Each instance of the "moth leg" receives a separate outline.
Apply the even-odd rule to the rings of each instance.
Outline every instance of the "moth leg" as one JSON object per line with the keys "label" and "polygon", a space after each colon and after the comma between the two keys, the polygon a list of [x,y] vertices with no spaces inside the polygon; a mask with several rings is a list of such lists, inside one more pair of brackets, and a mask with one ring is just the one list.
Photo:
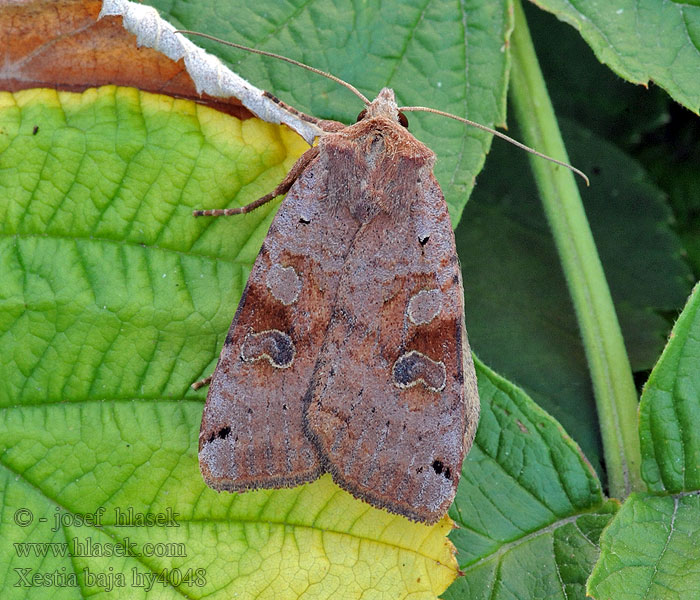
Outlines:
{"label": "moth leg", "polygon": [[227,216],[248,213],[279,196],[287,193],[293,184],[301,174],[318,155],[320,150],[315,146],[305,152],[296,162],[279,185],[271,192],[247,205],[240,207],[224,209],[198,210],[193,211],[193,216]]}
{"label": "moth leg", "polygon": [[212,379],[211,375],[201,380],[194,382],[191,386],[193,390],[197,390],[201,388],[210,384]]}

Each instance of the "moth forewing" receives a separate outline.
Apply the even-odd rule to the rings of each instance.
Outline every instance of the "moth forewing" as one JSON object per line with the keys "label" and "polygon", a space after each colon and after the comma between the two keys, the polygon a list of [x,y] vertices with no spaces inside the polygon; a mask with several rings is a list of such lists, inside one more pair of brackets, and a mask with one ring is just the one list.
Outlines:
{"label": "moth forewing", "polygon": [[[479,413],[472,359],[465,360],[464,312],[460,273],[446,202],[431,172],[432,156],[425,156],[406,179],[413,183],[404,187],[406,197],[395,199],[390,209],[366,220],[360,227],[341,276],[335,308],[306,401],[305,429],[319,450],[325,468],[343,488],[373,504],[419,521],[434,522],[445,513],[455,494],[465,453],[471,443],[475,424],[467,420]],[[422,145],[403,132],[385,140],[382,154],[394,156],[396,162],[415,162]],[[364,148],[378,129],[357,132],[356,148]],[[367,167],[365,175],[370,182],[378,165]]]}

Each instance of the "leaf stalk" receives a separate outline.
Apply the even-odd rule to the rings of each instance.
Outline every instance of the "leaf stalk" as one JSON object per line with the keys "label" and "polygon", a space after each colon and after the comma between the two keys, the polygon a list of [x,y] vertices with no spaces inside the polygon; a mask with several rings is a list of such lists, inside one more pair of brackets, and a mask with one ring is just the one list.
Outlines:
{"label": "leaf stalk", "polygon": [[[593,385],[604,449],[610,496],[625,499],[631,492],[645,489],[640,472],[641,459],[637,417],[638,399],[626,350],[610,292],[574,178],[570,172],[545,162],[531,159],[531,166],[562,266],[576,313]],[[520,0],[514,0],[515,27],[511,39],[512,64],[509,94],[523,138],[527,144],[563,161],[569,162],[536,55]]]}

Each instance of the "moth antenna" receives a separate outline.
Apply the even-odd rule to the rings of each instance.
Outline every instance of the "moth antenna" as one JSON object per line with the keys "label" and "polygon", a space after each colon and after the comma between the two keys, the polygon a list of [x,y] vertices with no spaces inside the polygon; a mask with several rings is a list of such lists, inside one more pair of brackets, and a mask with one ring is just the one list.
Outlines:
{"label": "moth antenna", "polygon": [[[471,120],[436,109],[425,107],[414,106],[412,107],[400,107],[399,110],[404,112],[415,111],[429,112],[450,118],[490,133],[505,140],[519,148],[553,163],[564,167],[579,175],[590,187],[590,182],[587,176],[580,170],[569,164],[544,154],[518,141],[513,138],[494,129]],[[347,88],[360,99],[367,106],[371,103],[360,91],[351,84],[329,73],[284,56],[224,40],[204,33],[188,30],[175,30],[174,33],[194,35],[245,51],[281,60],[302,68],[327,78]]]}
{"label": "moth antenna", "polygon": [[347,88],[363,101],[364,105],[369,105],[370,101],[356,88],[352,85],[333,75],[300,62],[281,55],[249,47],[231,42],[203,33],[187,30],[175,30],[174,33],[187,34],[199,36],[222,44],[253,53],[278,59],[300,67],[327,78]]}
{"label": "moth antenna", "polygon": [[412,107],[400,107],[399,110],[404,112],[411,111],[419,111],[428,112],[451,118],[490,133],[505,140],[523,150],[568,169],[578,175],[585,181],[587,186],[590,186],[590,182],[587,176],[580,170],[569,164],[544,154],[496,130],[489,127],[465,118],[454,115],[450,113],[427,107],[414,106]]}

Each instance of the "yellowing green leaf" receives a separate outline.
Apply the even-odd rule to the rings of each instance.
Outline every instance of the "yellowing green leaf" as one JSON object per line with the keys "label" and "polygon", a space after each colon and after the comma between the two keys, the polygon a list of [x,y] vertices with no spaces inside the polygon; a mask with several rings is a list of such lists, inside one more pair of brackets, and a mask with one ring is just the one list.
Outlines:
{"label": "yellowing green leaf", "polygon": [[[310,598],[436,598],[458,574],[447,518],[430,528],[373,508],[337,488],[327,476],[304,487],[239,494],[217,493],[205,486],[197,465],[197,443],[204,393],[191,391],[190,384],[212,369],[252,262],[267,230],[274,206],[232,219],[193,219],[192,209],[244,204],[272,190],[307,146],[287,129],[250,119],[243,122],[189,102],[111,86],[74,94],[43,89],[0,95],[0,196],[0,274],[0,435],[2,518],[0,522],[0,586],[24,597],[80,598],[113,588],[114,597]],[[167,523],[145,526],[119,519],[131,510],[136,515],[164,515]]]}

